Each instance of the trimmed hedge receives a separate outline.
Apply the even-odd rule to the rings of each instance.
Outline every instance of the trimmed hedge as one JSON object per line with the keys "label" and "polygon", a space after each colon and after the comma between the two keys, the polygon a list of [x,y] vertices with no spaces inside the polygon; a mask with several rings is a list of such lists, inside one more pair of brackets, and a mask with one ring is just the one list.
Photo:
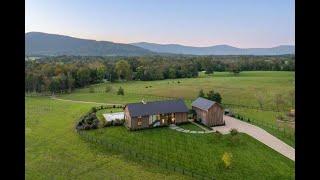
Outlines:
{"label": "trimmed hedge", "polygon": [[76,124],[76,129],[78,130],[82,130],[97,129],[99,126],[99,119],[98,121],[95,111],[94,113],[94,109],[91,109],[87,114],[81,117],[77,125]]}

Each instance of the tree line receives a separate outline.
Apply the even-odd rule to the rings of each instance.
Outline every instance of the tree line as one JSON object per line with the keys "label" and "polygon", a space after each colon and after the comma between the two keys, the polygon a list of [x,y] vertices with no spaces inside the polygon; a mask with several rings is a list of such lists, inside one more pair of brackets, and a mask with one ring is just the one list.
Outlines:
{"label": "tree line", "polygon": [[197,77],[199,71],[204,71],[208,74],[221,71],[229,71],[236,74],[242,71],[294,71],[294,55],[272,56],[190,56],[179,55],[175,56],[151,56],[129,57],[95,57],[73,56],[43,57],[39,59],[25,61],[25,92],[70,92],[75,88],[85,87],[91,84],[99,83],[105,80],[113,82],[116,81],[123,81],[138,80],[147,81],[167,79],[188,78]]}

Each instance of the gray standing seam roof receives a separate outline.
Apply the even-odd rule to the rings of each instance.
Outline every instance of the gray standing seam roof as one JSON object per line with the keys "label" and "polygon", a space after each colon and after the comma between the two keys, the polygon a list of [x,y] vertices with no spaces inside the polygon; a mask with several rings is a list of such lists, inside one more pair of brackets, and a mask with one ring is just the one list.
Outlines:
{"label": "gray standing seam roof", "polygon": [[199,97],[194,101],[192,102],[192,106],[205,110],[207,110],[215,104],[217,102],[213,101],[200,97]]}
{"label": "gray standing seam roof", "polygon": [[143,116],[147,115],[166,114],[166,113],[183,112],[187,112],[189,111],[187,107],[182,99],[178,99],[180,100],[171,100],[161,101],[147,102],[146,104],[140,103],[135,103],[127,104],[128,109],[131,117]]}

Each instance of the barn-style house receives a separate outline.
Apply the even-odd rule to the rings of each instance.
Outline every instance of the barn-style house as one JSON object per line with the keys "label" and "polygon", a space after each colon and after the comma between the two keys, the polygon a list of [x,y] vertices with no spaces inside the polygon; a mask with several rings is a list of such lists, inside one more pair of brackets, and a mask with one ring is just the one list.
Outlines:
{"label": "barn-style house", "polygon": [[124,111],[125,125],[128,129],[133,130],[141,129],[150,128],[158,126],[163,126],[171,124],[176,124],[183,123],[188,121],[188,109],[183,100],[179,99],[180,100],[169,100],[163,101],[145,102],[143,101],[139,103],[134,103],[128,104],[124,107]]}
{"label": "barn-style house", "polygon": [[224,111],[222,106],[218,103],[214,101],[209,100],[201,97],[198,97],[192,104],[192,109],[195,110],[195,111],[197,115],[197,120],[199,121],[203,124],[209,127],[216,126],[225,125],[223,118]]}

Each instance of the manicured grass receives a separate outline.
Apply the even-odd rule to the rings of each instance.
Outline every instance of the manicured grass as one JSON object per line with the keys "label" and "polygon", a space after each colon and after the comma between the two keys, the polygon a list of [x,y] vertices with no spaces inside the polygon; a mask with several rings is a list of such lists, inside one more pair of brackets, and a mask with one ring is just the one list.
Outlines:
{"label": "manicured grass", "polygon": [[[202,75],[198,78],[176,79],[172,79],[156,81],[134,81],[113,83],[109,83],[112,87],[112,91],[108,93],[104,93],[105,84],[95,85],[95,93],[89,93],[89,88],[85,88],[77,90],[74,93],[62,96],[63,98],[77,100],[84,100],[109,103],[121,103],[138,102],[142,99],[149,100],[159,100],[165,98],[183,98],[187,100],[188,104],[197,97],[199,90],[202,89],[206,92],[213,89],[221,94],[223,99],[223,103],[236,104],[243,105],[258,106],[257,98],[255,96],[256,92],[261,92],[265,97],[265,101],[264,106],[267,108],[274,108],[274,95],[280,93],[285,97],[286,105],[289,109],[291,103],[288,92],[293,89],[294,72],[283,72],[254,71],[250,72],[241,72],[238,77],[226,72],[217,72],[213,75]],[[120,86],[124,88],[125,94],[124,96],[116,95],[116,91]]]}
{"label": "manicured grass", "polygon": [[75,123],[80,116],[89,111],[93,105],[52,100],[45,97],[29,97],[25,99],[26,104],[25,151],[26,155],[25,160],[25,175],[26,179],[141,179],[142,176],[145,179],[191,179],[193,178],[161,168],[153,164],[144,164],[129,160],[121,154],[112,152],[102,147],[86,142],[80,138],[74,129]]}
{"label": "manicured grass", "polygon": [[186,123],[188,124],[184,124],[178,125],[178,126],[184,129],[194,131],[204,131],[204,130],[197,126],[191,123]]}
{"label": "manicured grass", "polygon": [[[164,169],[152,163],[147,164],[128,159],[126,155],[114,152],[100,145],[85,141],[75,133],[74,128],[77,119],[95,105],[52,100],[45,97],[26,97],[26,175],[26,179],[140,179],[186,179],[190,177]],[[231,136],[227,135],[220,137],[209,134],[190,134],[180,133],[167,128],[161,128],[131,132],[127,131],[124,127],[110,127],[86,132],[90,136],[103,140],[119,143],[141,153],[155,157],[167,158],[168,162],[201,172],[207,171],[218,179],[294,179],[294,162],[281,155],[245,134],[239,134],[239,143],[233,144]],[[211,75],[201,74],[199,78],[181,79],[154,81],[135,81],[119,83],[111,83],[113,90],[108,93],[103,92],[105,84],[95,85],[95,93],[90,93],[88,88],[78,89],[73,93],[60,96],[65,99],[111,103],[119,103],[138,102],[143,99],[147,101],[180,97],[184,98],[189,108],[192,101],[197,95],[200,89],[207,91],[213,89],[221,93],[224,103],[258,106],[255,96],[256,91],[262,92],[265,96],[265,107],[273,107],[273,95],[281,92],[286,98],[286,102],[288,109],[291,101],[286,97],[288,92],[293,89],[294,72],[242,72],[236,77],[229,73],[222,72]],[[262,122],[277,124],[275,120],[276,112],[239,108],[232,108],[235,112]],[[233,156],[232,168],[228,170],[218,168],[223,152],[231,152]],[[268,131],[290,145],[294,147],[294,139],[285,139],[279,132],[262,127]],[[125,96],[116,95],[116,91],[121,85],[125,91]],[[97,116],[101,119],[102,113],[110,111],[98,111]],[[182,125],[186,128],[199,128],[189,125]],[[204,156],[205,160],[199,161]]]}
{"label": "manicured grass", "polygon": [[[197,97],[199,89],[202,89],[206,92],[213,89],[222,95],[222,102],[226,104],[234,104],[258,107],[258,102],[255,94],[258,92],[264,95],[264,101],[263,106],[266,108],[274,108],[274,96],[279,93],[283,95],[286,104],[285,106],[288,110],[293,107],[290,107],[291,101],[289,97],[289,92],[294,89],[294,72],[255,71],[249,71],[245,72],[241,72],[237,77],[228,72],[217,72],[207,75],[203,73],[200,73],[199,78],[177,79],[172,79],[156,81],[133,81],[117,83],[109,83],[112,87],[111,92],[105,94],[105,84],[101,84],[93,85],[96,93],[89,93],[89,88],[78,89],[71,94],[62,95],[61,98],[77,100],[91,101],[109,103],[120,103],[122,104],[135,102],[139,102],[143,99],[147,101],[161,100],[171,98],[183,98],[190,109],[191,107],[191,102]],[[268,123],[274,126],[280,125],[275,121],[275,117],[279,114],[285,114],[271,111],[258,111],[255,109],[242,108],[236,107],[226,107],[242,115],[261,123]],[[294,147],[294,137],[290,138],[285,137],[275,130],[259,125],[261,127],[267,130],[274,135],[283,140],[290,145]],[[125,92],[125,96],[116,95],[116,91],[120,86],[124,88]],[[281,127],[286,128],[288,132],[293,130],[295,126],[285,126],[281,123]]]}
{"label": "manicured grass", "polygon": [[294,126],[293,126],[288,123],[280,123],[276,120],[276,116],[280,114],[284,116],[286,114],[282,112],[264,111],[254,109],[240,108],[234,108],[233,111],[238,114],[245,117],[250,119],[251,123],[263,128],[264,129],[289,145],[293,147],[295,147]]}
{"label": "manicured grass", "polygon": [[[224,135],[220,136],[213,134],[192,134],[177,132],[166,127],[142,130],[138,131],[129,131],[124,127],[110,127],[102,129],[86,131],[85,133],[94,138],[100,140],[105,143],[114,144],[118,145],[121,150],[126,149],[144,156],[166,161],[169,166],[181,167],[193,171],[210,176],[214,176],[217,179],[294,179],[294,162],[247,135],[240,133],[234,137],[230,135]],[[221,158],[224,152],[229,152],[233,154],[232,163],[232,167],[226,170],[221,164]]]}
{"label": "manicured grass", "polygon": [[[26,102],[26,179],[46,179],[50,178],[65,179],[166,179],[184,179],[193,178],[178,173],[167,170],[158,166],[153,163],[144,163],[135,161],[120,153],[116,153],[103,146],[83,140],[74,130],[74,126],[78,118],[89,110],[93,105],[53,100],[43,97],[27,97]],[[235,145],[231,142],[231,136],[216,137],[212,134],[203,134],[199,135],[182,133],[166,128],[160,128],[131,132],[122,127],[110,127],[102,129],[87,131],[90,136],[111,142],[120,143],[126,147],[139,152],[153,157],[166,158],[171,163],[177,163],[177,165],[200,172],[207,171],[218,179],[294,179],[294,162],[276,152],[250,137],[244,134],[239,134],[239,143]],[[228,170],[220,169],[221,156],[225,151],[233,153],[233,159],[232,168]],[[167,156],[162,156],[165,151]]]}

